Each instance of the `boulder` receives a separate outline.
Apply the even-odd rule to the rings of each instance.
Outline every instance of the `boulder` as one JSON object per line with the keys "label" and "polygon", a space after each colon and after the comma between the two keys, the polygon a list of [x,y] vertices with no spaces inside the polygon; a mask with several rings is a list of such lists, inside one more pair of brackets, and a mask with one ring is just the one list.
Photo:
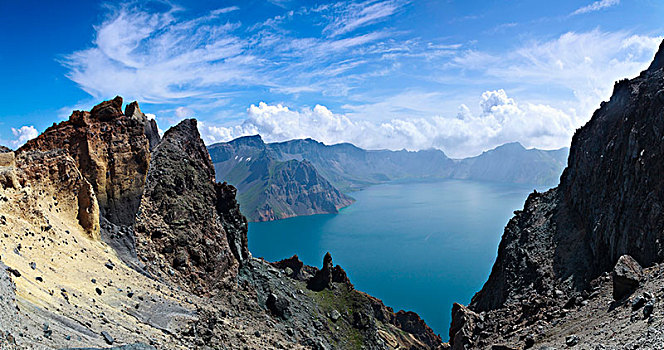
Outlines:
{"label": "boulder", "polygon": [[635,259],[628,255],[623,255],[618,260],[613,270],[613,296],[615,300],[619,300],[630,293],[639,286],[639,283],[642,276],[642,268]]}
{"label": "boulder", "polygon": [[283,319],[285,319],[288,317],[289,313],[288,309],[290,305],[290,303],[286,298],[280,297],[273,293],[269,293],[266,303],[266,306],[270,312],[274,315]]}

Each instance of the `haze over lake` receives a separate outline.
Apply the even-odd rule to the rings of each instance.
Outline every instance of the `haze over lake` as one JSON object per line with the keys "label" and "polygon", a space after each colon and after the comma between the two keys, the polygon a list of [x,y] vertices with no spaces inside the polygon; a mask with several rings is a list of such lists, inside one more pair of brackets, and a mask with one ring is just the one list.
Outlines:
{"label": "haze over lake", "polygon": [[320,267],[324,253],[330,251],[335,262],[345,269],[356,288],[381,299],[396,311],[400,309],[415,311],[438,333],[446,340],[450,319],[452,302],[467,304],[472,296],[486,280],[496,256],[498,244],[504,228],[514,211],[522,208],[525,199],[535,186],[453,180],[431,182],[391,183],[373,186],[350,194],[358,201],[338,214],[317,215],[249,224],[249,248],[254,256],[276,261],[297,254],[304,263]]}

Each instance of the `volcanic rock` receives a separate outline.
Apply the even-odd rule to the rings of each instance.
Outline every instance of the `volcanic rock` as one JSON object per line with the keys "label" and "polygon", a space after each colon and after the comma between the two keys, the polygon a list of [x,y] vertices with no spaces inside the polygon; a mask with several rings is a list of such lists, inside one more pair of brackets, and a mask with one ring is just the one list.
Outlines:
{"label": "volcanic rock", "polygon": [[[641,332],[635,318],[623,314],[628,310],[617,309],[618,303],[613,302],[607,311],[602,285],[611,279],[608,275],[615,266],[613,295],[607,293],[610,299],[621,299],[635,288],[639,288],[640,266],[644,266],[649,278],[640,279],[642,283],[650,283],[649,288],[662,288],[662,273],[656,265],[664,261],[664,171],[664,117],[664,42],[652,64],[636,78],[616,82],[610,101],[602,103],[589,122],[577,131],[572,140],[568,163],[558,186],[544,193],[533,192],[528,198],[522,210],[517,211],[506,227],[499,246],[497,258],[487,282],[473,298],[469,307],[473,311],[491,313],[481,332],[469,333],[465,327],[452,327],[451,339],[473,333],[481,347],[489,345],[494,339],[516,339],[522,329],[538,323],[539,331],[544,332],[546,322],[551,322],[547,335],[555,338],[564,331],[580,331],[592,328],[593,332],[586,332],[571,342],[586,345],[603,338],[607,343],[624,346],[626,337],[617,340],[614,321],[625,320],[635,324],[631,332]],[[553,298],[556,288],[574,299],[574,304],[579,305],[577,295],[589,295],[584,307],[571,310],[564,309],[563,299]],[[662,342],[656,333],[647,332],[647,336],[634,337],[628,346],[646,348]],[[546,299],[541,312],[534,312],[528,305],[533,298]],[[565,345],[565,339],[549,340],[552,344]],[[600,324],[591,324],[601,317],[604,321]],[[656,318],[650,317],[649,321],[657,322]]]}
{"label": "volcanic rock", "polygon": [[142,201],[135,228],[137,240],[145,247],[137,253],[142,260],[161,263],[148,266],[148,270],[157,273],[156,268],[169,277],[171,268],[178,272],[173,277],[199,294],[213,291],[213,286],[226,281],[237,273],[237,267],[249,256],[246,241],[247,224],[234,199],[235,192],[231,185],[214,183],[215,173],[209,155],[197,129],[197,121],[188,118],[168,130],[153,152]]}
{"label": "volcanic rock", "polygon": [[639,286],[639,284],[642,274],[642,268],[630,255],[623,255],[618,260],[613,270],[613,296],[615,300],[619,300],[630,293]]}
{"label": "volcanic rock", "polygon": [[334,266],[332,260],[331,254],[328,251],[324,257],[322,269],[316,272],[314,276],[307,281],[307,288],[316,291],[320,291],[324,289],[333,289],[333,282],[346,284],[350,288],[354,288],[344,270],[338,265]]}
{"label": "volcanic rock", "polygon": [[476,325],[479,315],[462,305],[454,302],[452,309],[452,321],[449,332],[450,338],[450,343],[452,350],[465,349],[474,345],[473,339]]}
{"label": "volcanic rock", "polygon": [[[122,108],[123,100],[119,96],[111,100],[102,102],[90,111],[74,111],[67,121],[52,125],[38,137],[29,141],[17,151],[18,156],[34,151],[62,150],[73,159],[78,169],[92,189],[85,188],[81,190],[80,206],[87,206],[89,214],[82,210],[79,220],[83,226],[87,228],[92,236],[99,236],[114,249],[124,261],[136,267],[137,263],[133,234],[119,235],[115,232],[124,231],[133,225],[140,203],[150,162],[150,149],[159,139],[155,124],[143,114],[135,102],[129,105],[126,111],[132,115],[123,115]],[[92,197],[97,197],[93,202]]]}
{"label": "volcanic rock", "polygon": [[[38,137],[29,141],[16,152],[20,154],[33,150],[47,151],[61,148],[74,159],[81,173],[92,186],[98,198],[101,215],[114,224],[131,225],[140,202],[150,159],[150,142],[145,133],[145,126],[150,121],[143,115],[126,116],[122,112],[122,98],[118,96],[112,100],[103,102],[93,108],[90,112],[74,111],[68,120],[52,126]],[[151,138],[156,138],[152,133]]]}

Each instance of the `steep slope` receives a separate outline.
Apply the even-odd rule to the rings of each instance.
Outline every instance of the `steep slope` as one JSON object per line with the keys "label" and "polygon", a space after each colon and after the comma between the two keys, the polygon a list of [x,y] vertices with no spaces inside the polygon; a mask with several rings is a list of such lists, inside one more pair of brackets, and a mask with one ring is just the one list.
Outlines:
{"label": "steep slope", "polygon": [[[398,348],[441,349],[441,340],[414,312],[394,312],[380,301],[354,289],[343,270],[326,255],[322,270],[304,265],[295,258],[273,264],[251,257],[247,249],[246,222],[235,199],[236,191],[231,185],[217,183],[209,155],[201,140],[194,120],[185,120],[165,133],[164,139],[151,147],[142,125],[127,118],[132,112],[118,113],[121,103],[119,99],[102,103],[90,112],[74,112],[70,120],[53,126],[44,135],[16,152],[0,152],[0,298],[0,349],[52,349],[121,346],[117,349],[332,349],[394,349]],[[120,259],[126,256],[99,238],[105,221],[110,233],[136,241],[137,263]],[[136,212],[131,225],[113,224],[102,215],[130,213]],[[142,181],[138,207],[135,207],[133,185],[124,183]],[[111,169],[103,186],[96,176],[103,166]],[[108,193],[104,203],[98,198],[96,188]],[[114,111],[111,120],[103,118],[108,107]],[[135,141],[141,141],[141,147],[123,148]],[[117,207],[121,201],[130,208]],[[77,122],[82,115],[86,123]],[[115,220],[125,217],[109,215]]]}
{"label": "steep slope", "polygon": [[351,204],[353,200],[335,188],[307,161],[294,160],[280,161],[276,159],[276,154],[264,144],[259,135],[236,139],[228,143],[212,145],[209,150],[217,172],[217,177],[232,184],[238,188],[239,196],[238,200],[249,219],[253,221],[263,221],[287,218],[295,216],[328,213],[337,213],[339,209]]}
{"label": "steep slope", "polygon": [[517,142],[502,145],[492,150],[484,152],[479,156],[458,160],[451,177],[458,179],[470,179],[484,181],[541,185],[554,185],[558,183],[561,174],[566,164],[569,149],[563,148],[558,150],[548,151],[536,149],[527,149]]}
{"label": "steep slope", "polygon": [[[614,279],[614,289],[617,276],[602,275],[611,270],[621,256],[628,255],[646,267],[661,263],[664,257],[661,244],[664,234],[664,186],[661,160],[664,155],[664,42],[651,66],[634,79],[616,82],[611,100],[602,104],[590,121],[574,135],[568,163],[559,186],[543,194],[533,193],[506,227],[490,277],[480,292],[475,295],[468,309],[456,307],[451,333],[454,347],[460,348],[464,345],[486,346],[499,339],[523,346],[525,334],[513,331],[537,323],[555,321],[546,332],[531,336],[530,344],[561,341],[560,332],[592,325],[596,334],[583,341],[590,345],[600,332],[613,329],[610,318],[627,312],[621,308],[631,305],[634,312],[641,306],[636,302],[629,304],[630,295],[612,302],[608,310],[592,298],[605,291],[602,281]],[[657,300],[649,297],[664,284],[660,268],[654,267],[649,272],[650,286],[639,290],[645,296],[643,300],[652,300],[650,315],[644,311],[645,317],[630,316],[632,323],[647,322],[653,325],[652,310],[659,314]],[[607,345],[622,344],[608,336],[602,340]],[[483,330],[476,327],[479,317],[493,321],[483,323]],[[576,307],[581,308],[571,317],[565,317]],[[596,308],[593,313],[584,308],[589,305]],[[489,312],[491,316],[478,314],[474,312]],[[643,339],[655,339],[644,335]],[[567,345],[578,342],[573,339]]]}
{"label": "steep slope", "polygon": [[[144,247],[138,251],[139,259],[150,263],[146,269],[159,277],[176,279],[179,284],[188,285],[197,293],[209,293],[219,288],[218,283],[228,283],[227,279],[235,275],[238,265],[248,258],[247,238],[247,224],[245,220],[226,220],[224,212],[231,208],[239,214],[234,198],[235,190],[225,184],[216,183],[214,167],[199,134],[196,121],[188,118],[166,132],[163,139],[154,149],[135,229],[137,242]],[[221,203],[230,200],[229,204]]]}

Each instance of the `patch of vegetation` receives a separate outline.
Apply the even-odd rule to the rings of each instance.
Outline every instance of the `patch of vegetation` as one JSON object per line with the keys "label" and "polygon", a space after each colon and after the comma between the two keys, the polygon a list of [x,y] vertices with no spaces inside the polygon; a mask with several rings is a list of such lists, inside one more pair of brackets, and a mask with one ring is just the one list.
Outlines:
{"label": "patch of vegetation", "polygon": [[[331,332],[336,336],[334,340],[339,348],[352,349],[361,349],[366,342],[364,334],[353,326],[351,322],[354,313],[362,311],[368,305],[368,301],[365,296],[343,284],[339,284],[335,283],[335,289],[331,290],[327,289],[317,292],[306,289],[306,294],[314,300],[318,304],[323,315],[318,315],[320,319],[324,321]],[[341,317],[334,323],[329,316],[335,310],[340,313]]]}

